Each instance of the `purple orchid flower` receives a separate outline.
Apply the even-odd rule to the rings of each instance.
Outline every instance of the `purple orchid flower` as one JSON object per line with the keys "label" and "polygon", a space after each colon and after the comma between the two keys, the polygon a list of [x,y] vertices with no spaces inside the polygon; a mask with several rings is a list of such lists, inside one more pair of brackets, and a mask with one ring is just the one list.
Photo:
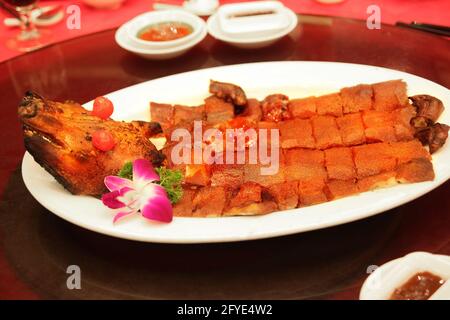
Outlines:
{"label": "purple orchid flower", "polygon": [[118,212],[114,217],[113,221],[114,223],[121,218],[140,211],[145,218],[167,223],[172,221],[173,217],[172,206],[164,188],[153,182],[161,180],[154,170],[150,162],[145,159],[138,159],[133,162],[133,180],[126,179],[116,176],[107,176],[104,183],[110,192],[103,195],[102,200],[103,204],[112,209],[116,209]]}

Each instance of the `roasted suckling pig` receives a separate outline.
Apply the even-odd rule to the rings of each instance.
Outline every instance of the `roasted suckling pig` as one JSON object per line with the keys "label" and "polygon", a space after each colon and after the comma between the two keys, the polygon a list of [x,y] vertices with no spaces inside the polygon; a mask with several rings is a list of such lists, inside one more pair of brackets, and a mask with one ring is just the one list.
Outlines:
{"label": "roasted suckling pig", "polygon": [[[23,125],[25,147],[35,160],[49,172],[71,193],[98,196],[105,192],[104,179],[107,175],[116,174],[122,167],[125,162],[140,158],[145,158],[152,161],[157,166],[164,158],[147,138],[161,132],[160,124],[156,123],[135,121],[129,123],[114,121],[110,119],[104,120],[92,115],[79,104],[70,101],[63,103],[49,101],[32,92],[28,92],[23,99],[18,108],[18,113]],[[107,130],[114,137],[115,145],[113,150],[106,152],[99,150],[93,146],[92,135],[98,130]]]}
{"label": "roasted suckling pig", "polygon": [[[423,95],[408,98],[406,83],[396,80],[373,84],[362,84],[322,96],[292,99],[282,94],[271,94],[261,101],[248,98],[240,86],[211,80],[210,95],[201,105],[194,107],[150,102],[151,122],[117,122],[110,119],[102,120],[92,115],[78,104],[72,102],[60,103],[48,101],[32,93],[27,94],[19,107],[19,114],[23,124],[26,148],[38,162],[72,193],[98,195],[104,191],[103,178],[118,171],[125,162],[138,158],[147,158],[159,166],[165,157],[163,165],[183,172],[183,197],[173,206],[174,216],[200,217],[261,214],[311,205],[399,183],[409,183],[434,180],[434,173],[431,155],[444,145],[448,135],[449,126],[436,122],[444,109],[442,102],[434,97]],[[244,149],[215,140],[201,141],[202,145],[215,148],[210,157],[216,158],[229,152],[233,160],[242,156],[243,162],[230,164],[222,162],[200,163],[176,163],[172,157],[173,150],[178,146],[171,138],[176,129],[182,128],[189,133],[193,132],[197,120],[201,120],[200,128],[204,130],[214,128],[227,135],[227,129],[253,129],[254,135],[244,136]],[[267,164],[250,162],[250,150],[254,142],[264,135],[269,137],[268,151],[277,159],[278,169],[269,175],[260,174]],[[94,148],[91,142],[92,133],[101,129],[109,130],[117,143],[114,149],[106,152]],[[156,134],[164,135],[167,141],[160,153],[147,139]],[[194,141],[182,146],[181,150],[192,151],[195,145]],[[190,153],[187,158],[193,160]]]}

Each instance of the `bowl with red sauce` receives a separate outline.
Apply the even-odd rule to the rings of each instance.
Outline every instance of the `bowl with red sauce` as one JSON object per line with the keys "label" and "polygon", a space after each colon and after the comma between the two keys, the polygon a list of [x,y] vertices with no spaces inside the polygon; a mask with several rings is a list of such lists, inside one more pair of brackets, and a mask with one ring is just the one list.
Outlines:
{"label": "bowl with red sauce", "polygon": [[360,294],[360,299],[365,300],[446,300],[450,299],[450,256],[441,255],[424,252],[413,252],[403,257],[390,261],[372,271],[370,275],[363,284]]}
{"label": "bowl with red sauce", "polygon": [[179,10],[167,10],[163,11],[155,11],[146,13],[138,16],[127,23],[127,33],[133,43],[142,48],[151,48],[156,49],[171,48],[188,43],[196,39],[206,27],[206,23],[199,17],[190,13]]}
{"label": "bowl with red sauce", "polygon": [[126,50],[149,59],[164,59],[176,57],[184,53],[202,41],[207,34],[206,24],[204,20],[190,13],[179,10],[167,10],[165,11],[155,11],[142,14],[134,18],[123,25],[117,30],[115,38],[117,43]]}

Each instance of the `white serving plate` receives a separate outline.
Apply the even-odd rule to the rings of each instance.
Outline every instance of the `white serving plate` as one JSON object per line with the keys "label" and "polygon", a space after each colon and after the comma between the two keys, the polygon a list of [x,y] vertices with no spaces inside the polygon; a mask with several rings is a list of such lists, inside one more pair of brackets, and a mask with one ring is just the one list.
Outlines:
{"label": "white serving plate", "polygon": [[[176,243],[191,243],[224,242],[266,238],[297,233],[329,227],[369,217],[416,199],[437,187],[450,178],[450,143],[448,143],[432,157],[436,176],[435,181],[401,185],[389,188],[376,190],[313,206],[272,213],[264,216],[229,217],[223,218],[175,218],[171,224],[163,224],[152,222],[137,215],[112,224],[113,213],[97,199],[92,197],[72,195],[60,185],[26,153],[23,160],[22,171],[24,182],[31,193],[43,206],[63,219],[89,230],[116,237],[149,242]],[[297,62],[270,62],[236,65],[199,70],[170,76],[146,82],[123,89],[107,95],[115,104],[114,118],[124,120],[149,120],[149,101],[195,105],[201,103],[208,94],[209,79],[236,83],[244,88],[249,97],[262,98],[269,94],[278,92],[286,94],[292,98],[323,94],[336,91],[343,87],[364,83],[371,83],[394,79],[402,79],[408,83],[408,95],[427,93],[442,100],[447,108],[439,120],[444,123],[450,124],[450,91],[444,87],[425,79],[407,73],[374,66],[327,62]],[[92,102],[85,105],[89,109]]]}

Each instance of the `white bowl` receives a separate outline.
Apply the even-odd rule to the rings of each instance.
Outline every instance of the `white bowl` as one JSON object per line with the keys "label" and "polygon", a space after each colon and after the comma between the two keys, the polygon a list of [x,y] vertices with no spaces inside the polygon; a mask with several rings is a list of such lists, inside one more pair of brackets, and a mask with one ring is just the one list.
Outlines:
{"label": "white bowl", "polygon": [[361,288],[360,295],[361,300],[388,300],[396,288],[400,287],[416,274],[420,272],[430,272],[447,281],[428,299],[433,300],[450,299],[450,270],[450,256],[432,254],[425,252],[413,252],[403,257],[390,261],[379,267],[368,277]]}
{"label": "white bowl", "polygon": [[94,7],[100,9],[115,9],[120,7],[121,5],[125,0],[83,0],[84,3],[92,7]]}
{"label": "white bowl", "polygon": [[153,49],[151,48],[143,48],[137,45],[129,36],[126,29],[128,24],[124,24],[116,31],[115,35],[115,39],[118,45],[124,49],[130,52],[149,60],[161,60],[174,58],[180,56],[196,45],[200,42],[206,37],[207,33],[206,26],[205,28],[204,24],[197,36],[190,41],[186,43],[181,44],[174,47]]}
{"label": "white bowl", "polygon": [[[142,48],[155,49],[173,48],[187,43],[196,39],[201,32],[205,29],[205,22],[197,16],[188,12],[179,10],[166,10],[164,11],[154,11],[145,13],[138,16],[126,23],[126,31],[131,41],[138,47]],[[153,24],[163,23],[164,22],[179,22],[187,24],[192,27],[193,31],[188,35],[178,39],[166,41],[148,41],[137,38],[138,33],[146,27]]]}
{"label": "white bowl", "polygon": [[217,13],[213,15],[208,19],[207,23],[208,31],[210,35],[217,39],[227,43],[236,47],[247,49],[255,49],[265,47],[271,45],[291,32],[295,29],[298,23],[298,18],[296,14],[291,10],[287,8],[279,9],[286,15],[289,20],[289,25],[285,28],[277,32],[273,33],[268,33],[260,35],[254,36],[231,36],[226,34],[222,31],[220,26],[218,14]]}

